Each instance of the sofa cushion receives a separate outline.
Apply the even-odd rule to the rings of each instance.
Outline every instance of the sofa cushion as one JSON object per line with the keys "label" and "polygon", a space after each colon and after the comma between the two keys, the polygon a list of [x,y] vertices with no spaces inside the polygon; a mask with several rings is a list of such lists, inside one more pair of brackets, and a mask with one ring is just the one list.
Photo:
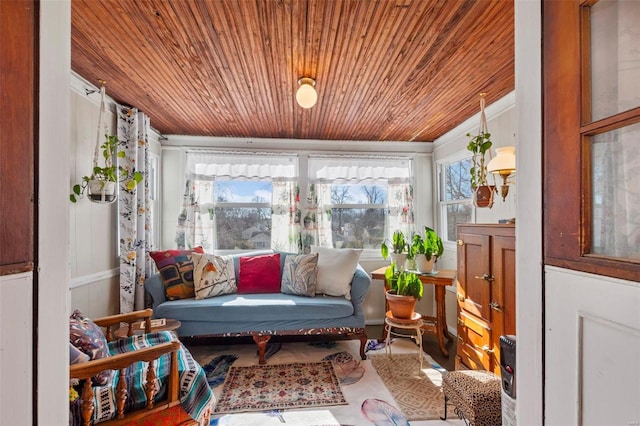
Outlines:
{"label": "sofa cushion", "polygon": [[352,279],[358,264],[362,249],[339,249],[311,246],[311,253],[318,253],[318,269],[316,293],[334,296],[343,296],[350,300],[350,287]]}
{"label": "sofa cushion", "polygon": [[195,298],[200,299],[222,295],[236,293],[237,289],[233,260],[229,257],[224,257],[206,253],[202,254],[193,252],[192,257],[194,268],[194,276]]}
{"label": "sofa cushion", "polygon": [[195,296],[194,286],[192,252],[204,253],[202,247],[197,247],[191,250],[176,250],[154,251],[149,253],[152,258],[155,262],[163,282],[167,299],[172,300],[191,298]]}
{"label": "sofa cushion", "polygon": [[[106,338],[100,327],[76,309],[71,315],[69,325],[70,343],[89,357],[89,360],[101,359],[109,356],[108,345]],[[109,383],[113,374],[113,370],[104,370],[92,378],[95,385],[105,385]]]}
{"label": "sofa cushion", "polygon": [[311,297],[315,296],[318,270],[317,266],[318,262],[318,254],[304,254],[300,255],[287,255],[282,273],[281,292],[287,294],[306,296]]}
{"label": "sofa cushion", "polygon": [[280,258],[280,253],[274,253],[257,256],[247,256],[240,257],[240,261],[238,283],[238,293],[244,294],[255,293],[280,293],[280,273],[281,269]]}
{"label": "sofa cushion", "polygon": [[183,325],[187,322],[202,322],[223,321],[224,323],[236,325],[241,328],[244,323],[260,321],[264,322],[273,321],[294,323],[300,319],[311,320],[328,320],[351,316],[354,312],[354,308],[351,302],[342,297],[309,297],[283,294],[278,292],[266,294],[234,294],[199,300],[192,299],[175,301],[159,305],[154,312],[154,316],[172,318],[182,321]]}

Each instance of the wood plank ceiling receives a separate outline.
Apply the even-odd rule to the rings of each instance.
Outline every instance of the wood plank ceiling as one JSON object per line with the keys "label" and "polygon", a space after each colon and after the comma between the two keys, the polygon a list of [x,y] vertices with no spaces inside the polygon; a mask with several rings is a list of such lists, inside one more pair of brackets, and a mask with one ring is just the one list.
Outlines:
{"label": "wood plank ceiling", "polygon": [[[514,0],[135,0],[72,0],[72,70],[97,86],[100,79],[107,80],[107,93],[120,103],[134,106],[150,115],[152,126],[163,134],[310,139],[394,141],[433,141],[479,111],[479,92],[487,92],[487,105],[514,90]],[[315,78],[319,102],[307,111],[294,102],[299,77]]]}

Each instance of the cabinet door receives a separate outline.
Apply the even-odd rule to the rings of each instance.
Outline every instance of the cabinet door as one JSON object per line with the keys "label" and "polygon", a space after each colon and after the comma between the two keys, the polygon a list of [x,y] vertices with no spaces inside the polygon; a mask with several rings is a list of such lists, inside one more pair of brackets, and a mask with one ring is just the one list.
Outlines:
{"label": "cabinet door", "polygon": [[458,264],[457,277],[459,285],[458,290],[458,296],[463,299],[458,301],[461,310],[471,313],[488,322],[490,321],[490,307],[489,307],[491,291],[490,237],[486,235],[474,234],[459,232],[458,238],[461,242],[458,246],[457,260]]}
{"label": "cabinet door", "polygon": [[511,237],[495,236],[492,242],[492,273],[494,277],[492,288],[491,301],[490,306],[492,310],[491,319],[491,323],[494,324],[494,330],[499,340],[499,336],[505,334],[515,334],[516,315],[515,306],[515,238]]}
{"label": "cabinet door", "polygon": [[481,369],[494,371],[496,364],[491,352],[491,346],[492,332],[489,326],[485,323],[472,315],[468,315],[464,311],[460,311],[458,322],[458,335],[457,356],[462,364],[466,367],[472,369]]}

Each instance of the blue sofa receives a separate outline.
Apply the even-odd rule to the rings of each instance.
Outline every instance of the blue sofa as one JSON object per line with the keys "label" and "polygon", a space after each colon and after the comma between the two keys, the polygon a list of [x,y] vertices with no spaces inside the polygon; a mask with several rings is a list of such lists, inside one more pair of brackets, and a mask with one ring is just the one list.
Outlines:
{"label": "blue sofa", "polygon": [[[172,318],[180,321],[181,325],[177,332],[180,337],[217,337],[252,336],[257,345],[261,364],[265,363],[264,354],[266,345],[272,335],[338,335],[360,340],[360,356],[366,360],[365,350],[367,339],[365,331],[365,319],[362,305],[371,283],[371,279],[362,267],[358,264],[351,283],[350,300],[344,297],[319,295],[308,297],[279,293],[245,294],[231,294],[198,300],[194,298],[177,300],[166,300],[164,286],[158,273],[146,278],[145,288],[153,300],[153,317],[158,318]],[[273,252],[272,250],[232,255],[237,278],[239,274],[239,260],[241,256],[260,255]],[[287,255],[294,254],[281,252],[281,273]]]}

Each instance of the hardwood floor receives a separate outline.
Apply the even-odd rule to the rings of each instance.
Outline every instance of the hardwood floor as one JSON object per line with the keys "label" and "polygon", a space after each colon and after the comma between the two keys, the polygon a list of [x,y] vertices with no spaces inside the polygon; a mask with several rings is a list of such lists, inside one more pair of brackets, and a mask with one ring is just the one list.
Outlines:
{"label": "hardwood floor", "polygon": [[[423,337],[423,351],[431,356],[436,362],[449,371],[455,370],[455,363],[456,347],[455,340],[446,343],[446,347],[449,352],[449,358],[446,357],[441,353],[436,336],[425,334]],[[379,338],[382,334],[382,325],[368,325],[366,328],[366,332],[369,339]]]}

